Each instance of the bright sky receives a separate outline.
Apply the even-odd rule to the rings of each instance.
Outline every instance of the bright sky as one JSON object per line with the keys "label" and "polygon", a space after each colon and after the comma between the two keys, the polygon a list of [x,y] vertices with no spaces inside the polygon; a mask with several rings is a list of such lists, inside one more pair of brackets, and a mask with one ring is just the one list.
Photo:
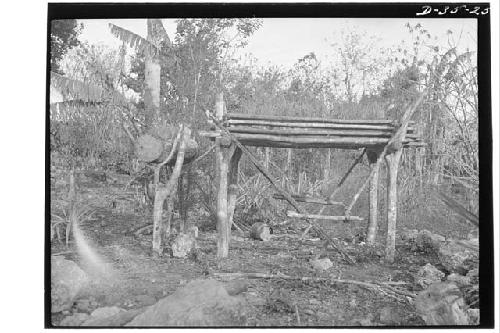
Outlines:
{"label": "bright sky", "polygon": [[[372,35],[377,35],[380,39],[381,46],[389,46],[397,44],[409,36],[404,26],[408,21],[413,25],[420,22],[433,36],[437,36],[444,44],[446,40],[446,31],[451,29],[457,37],[462,31],[463,35],[461,46],[472,50],[476,49],[477,24],[475,19],[418,19],[342,18],[265,18],[263,22],[263,26],[250,37],[247,47],[239,51],[238,55],[251,54],[258,59],[259,64],[266,65],[270,64],[290,68],[298,59],[311,52],[315,52],[319,59],[325,59],[327,55],[333,52],[331,43],[336,41],[339,31],[345,26],[356,26]],[[80,39],[93,43],[103,43],[116,48],[122,43],[109,32],[108,23],[115,24],[145,37],[146,33],[146,19],[120,19],[104,20],[81,20],[85,26]],[[163,23],[169,36],[173,39],[176,27],[175,19],[164,19]]]}

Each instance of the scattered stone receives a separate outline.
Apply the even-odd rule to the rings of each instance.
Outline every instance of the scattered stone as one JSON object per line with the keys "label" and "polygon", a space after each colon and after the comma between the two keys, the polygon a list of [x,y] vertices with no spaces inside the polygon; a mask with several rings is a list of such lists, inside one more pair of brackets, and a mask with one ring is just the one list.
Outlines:
{"label": "scattered stone", "polygon": [[103,307],[95,309],[91,314],[92,319],[104,318],[112,316],[124,311],[126,311],[124,309],[114,306],[110,306],[112,307]]}
{"label": "scattered stone", "polygon": [[121,296],[119,294],[115,293],[110,293],[105,296],[103,303],[109,305],[114,305],[118,304],[121,300]]}
{"label": "scattered stone", "polygon": [[152,296],[145,294],[143,295],[139,295],[135,297],[135,301],[139,304],[143,306],[148,306],[156,303],[156,299]]}
{"label": "scattered stone", "polygon": [[65,317],[60,323],[59,326],[79,326],[90,317],[89,314],[85,313],[74,313],[73,315]]}
{"label": "scattered stone", "polygon": [[479,237],[479,230],[477,229],[473,229],[475,230],[470,231],[467,236],[468,240],[472,240],[480,238]]}
{"label": "scattered stone", "polygon": [[51,261],[51,312],[54,313],[60,312],[71,308],[74,300],[80,290],[88,283],[89,279],[86,273],[75,263],[73,261],[67,260],[59,256],[52,256]]}
{"label": "scattered stone", "polygon": [[478,309],[469,309],[467,310],[467,314],[469,321],[469,325],[479,325],[480,323],[480,310]]}
{"label": "scattered stone", "polygon": [[248,290],[248,282],[241,280],[235,280],[225,284],[224,286],[227,292],[230,296],[233,296],[238,295]]}
{"label": "scattered stone", "polygon": [[307,308],[302,310],[302,314],[313,316],[316,314],[316,311],[312,309]]}
{"label": "scattered stone", "polygon": [[468,317],[465,311],[464,301],[456,284],[449,282],[431,284],[429,287],[418,294],[415,300],[415,304],[417,311],[426,323],[428,325],[468,325]]}
{"label": "scattered stone", "polygon": [[266,241],[270,240],[272,236],[271,235],[271,228],[266,224],[262,222],[257,222],[252,225],[250,232],[250,237],[257,240]]}
{"label": "scattered stone", "polygon": [[397,313],[394,309],[388,306],[382,308],[379,314],[379,320],[382,324],[391,325],[399,324],[401,320],[400,316]]}
{"label": "scattered stone", "polygon": [[114,315],[102,318],[94,318],[90,317],[90,318],[81,324],[81,326],[104,327],[108,326],[112,326],[116,327],[119,326],[123,326],[132,320],[137,316],[145,311],[148,307],[144,307],[137,309],[125,310],[118,313]]}
{"label": "scattered stone", "polygon": [[320,259],[310,260],[310,263],[314,269],[321,271],[323,271],[327,270],[333,266],[333,264],[329,258],[324,258]]}
{"label": "scattered stone", "polygon": [[177,235],[172,243],[172,256],[178,258],[185,258],[195,247],[196,242],[195,239],[194,235],[190,234],[186,234],[180,233],[182,234]]}
{"label": "scattered stone", "polygon": [[242,326],[245,322],[244,310],[247,306],[243,298],[236,296],[230,296],[222,283],[214,280],[195,280],[178,290],[173,294],[159,301],[155,304],[147,308],[143,313],[138,315],[130,322],[125,326]]}
{"label": "scattered stone", "polygon": [[478,248],[479,247],[475,248],[465,241],[459,241],[453,240],[448,242],[441,247],[438,252],[438,257],[442,264],[448,271],[453,272],[457,272],[463,274],[476,267],[479,259],[479,253]]}
{"label": "scattered stone", "polygon": [[423,288],[425,288],[434,283],[439,282],[444,278],[445,274],[429,263],[421,267],[417,273],[415,281],[417,284]]}
{"label": "scattered stone", "polygon": [[76,301],[75,300],[74,307],[75,307],[77,311],[82,312],[90,313],[92,310],[92,303],[90,299],[80,299]]}
{"label": "scattered stone", "polygon": [[242,242],[246,240],[246,238],[244,237],[239,236],[235,235],[233,235],[232,234],[231,239],[235,241]]}
{"label": "scattered stone", "polygon": [[360,326],[374,326],[374,324],[370,318],[364,318],[362,319],[355,319],[354,322]]}
{"label": "scattered stone", "polygon": [[456,283],[459,287],[467,286],[467,285],[471,284],[471,279],[470,277],[461,275],[456,273],[451,273],[447,278],[448,281]]}
{"label": "scattered stone", "polygon": [[469,270],[466,275],[468,277],[472,279],[474,278],[478,278],[479,274],[478,268],[474,268],[474,269]]}
{"label": "scattered stone", "polygon": [[434,234],[427,230],[421,230],[416,236],[412,245],[412,250],[427,253],[437,253],[442,245],[446,239],[442,235]]}
{"label": "scattered stone", "polygon": [[112,307],[104,307],[98,308],[93,311],[90,316],[86,321],[82,323],[82,326],[110,326],[101,324],[104,322],[109,318],[113,317],[118,314],[120,314],[126,312],[126,310],[115,306],[110,306]]}
{"label": "scattered stone", "polygon": [[196,238],[198,238],[198,235],[199,231],[197,226],[190,226],[187,231],[188,233],[193,235]]}
{"label": "scattered stone", "polygon": [[400,232],[400,236],[403,241],[412,242],[414,242],[417,237],[418,233],[419,233],[418,230],[414,229],[411,229],[407,230],[403,230]]}

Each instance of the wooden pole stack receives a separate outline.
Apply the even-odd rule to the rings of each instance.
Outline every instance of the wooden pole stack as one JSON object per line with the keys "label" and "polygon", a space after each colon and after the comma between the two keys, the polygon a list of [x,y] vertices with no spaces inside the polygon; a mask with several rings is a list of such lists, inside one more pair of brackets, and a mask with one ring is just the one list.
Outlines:
{"label": "wooden pole stack", "polygon": [[[235,113],[229,113],[223,117],[225,127],[232,134],[244,145],[264,147],[287,148],[334,148],[355,149],[367,147],[375,148],[386,145],[398,127],[398,123],[387,120],[352,120],[297,117],[250,115]],[[410,122],[402,142],[404,146],[424,146],[414,126],[413,122]],[[219,131],[202,132],[202,135],[210,137],[216,137],[220,135]]]}

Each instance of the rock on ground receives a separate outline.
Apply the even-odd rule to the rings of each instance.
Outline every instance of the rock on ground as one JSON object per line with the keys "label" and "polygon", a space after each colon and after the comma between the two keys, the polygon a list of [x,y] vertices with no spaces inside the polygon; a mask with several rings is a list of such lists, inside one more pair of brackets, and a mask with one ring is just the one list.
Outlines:
{"label": "rock on ground", "polygon": [[472,325],[479,325],[480,323],[480,310],[478,309],[469,309],[468,308],[467,313],[469,320],[469,324]]}
{"label": "rock on ground", "polygon": [[199,230],[197,226],[190,226],[187,231],[187,233],[191,234],[196,238],[198,238]]}
{"label": "rock on ground", "polygon": [[439,282],[444,278],[445,274],[432,265],[428,263],[420,268],[416,275],[415,282],[420,286],[424,288],[425,288],[434,283]]}
{"label": "rock on ground", "polygon": [[392,307],[386,306],[380,310],[379,317],[380,324],[381,323],[387,325],[396,325],[400,323],[401,319],[397,312]]}
{"label": "rock on ground", "polygon": [[333,264],[329,258],[322,258],[324,259],[319,259],[311,260],[310,263],[314,269],[321,271],[323,271],[327,270],[333,266]]}
{"label": "rock on ground", "polygon": [[400,236],[403,241],[414,242],[416,238],[418,235],[419,231],[415,229],[410,229],[406,230],[402,230],[400,233]]}
{"label": "rock on ground", "polygon": [[121,311],[111,316],[100,318],[93,318],[91,317],[79,326],[83,326],[102,327],[112,326],[116,327],[119,326],[123,326],[129,322],[133,319],[138,315],[145,311],[147,307],[143,307],[138,309],[133,309],[126,311]]}
{"label": "rock on ground", "polygon": [[82,326],[100,326],[102,320],[108,318],[109,318],[127,311],[123,309],[115,306],[110,306],[112,307],[103,307],[95,309],[90,315],[90,316],[83,324],[82,322]]}
{"label": "rock on ground", "polygon": [[461,241],[453,240],[448,242],[441,247],[438,252],[438,257],[442,264],[448,271],[463,274],[476,267],[479,259],[479,251],[474,246],[474,244],[470,244],[465,241]]}
{"label": "rock on ground", "polygon": [[465,310],[464,301],[456,284],[448,282],[436,283],[429,286],[429,287],[418,294],[415,300],[415,304],[417,311],[426,323],[428,325],[469,325],[468,316]]}
{"label": "rock on ground", "polygon": [[78,326],[80,325],[90,317],[89,314],[83,313],[76,313],[74,314],[66,317],[60,322],[59,326]]}
{"label": "rock on ground", "polygon": [[427,230],[421,230],[416,236],[412,245],[412,251],[418,251],[428,253],[437,253],[442,245],[445,241],[445,237],[437,234],[433,234],[433,233]]}
{"label": "rock on ground", "polygon": [[185,258],[195,247],[196,242],[193,234],[178,234],[180,235],[176,236],[171,246],[172,250],[172,256],[178,258]]}
{"label": "rock on ground", "polygon": [[466,286],[471,284],[471,279],[469,276],[465,276],[455,273],[451,273],[447,278],[448,281],[453,282],[457,284],[457,286],[461,287]]}
{"label": "rock on ground", "polygon": [[250,232],[250,237],[257,240],[267,241],[271,239],[271,231],[270,227],[266,224],[261,222],[257,222],[252,225]]}
{"label": "rock on ground", "polygon": [[145,294],[143,295],[137,295],[134,300],[139,304],[143,306],[148,306],[156,303],[156,299],[152,296]]}
{"label": "rock on ground", "polygon": [[89,281],[87,274],[75,263],[73,261],[67,260],[59,256],[52,256],[51,261],[51,312],[54,313],[60,312],[71,308],[74,300],[78,293]]}
{"label": "rock on ground", "polygon": [[214,280],[196,280],[191,282],[171,295],[161,300],[154,305],[150,306],[145,312],[139,315],[125,326],[241,326],[245,324],[245,314],[246,303],[241,297],[229,295],[222,283]]}

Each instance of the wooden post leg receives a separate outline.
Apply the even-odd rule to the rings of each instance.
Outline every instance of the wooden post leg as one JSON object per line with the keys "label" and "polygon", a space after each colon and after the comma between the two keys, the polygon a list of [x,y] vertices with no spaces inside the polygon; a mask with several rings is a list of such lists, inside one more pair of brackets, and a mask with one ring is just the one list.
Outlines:
{"label": "wooden post leg", "polygon": [[188,221],[187,220],[188,201],[187,200],[189,192],[189,177],[190,167],[187,167],[185,173],[180,176],[178,181],[177,188],[179,206],[180,222],[179,229],[180,233],[184,233],[189,226],[187,226]]}
{"label": "wooden post leg", "polygon": [[396,233],[397,211],[397,184],[398,168],[402,153],[402,148],[385,156],[388,171],[387,184],[387,228],[386,251],[386,261],[391,263],[394,262],[395,256],[395,239]]}
{"label": "wooden post leg", "polygon": [[160,256],[161,256],[163,252],[162,239],[164,236],[166,226],[165,221],[162,220],[163,204],[166,198],[167,194],[166,190],[161,190],[157,188],[154,200],[153,217],[153,235],[152,246],[153,252]]}
{"label": "wooden post leg", "polygon": [[217,230],[218,234],[217,243],[217,256],[220,258],[224,258],[228,256],[229,244],[228,231],[228,204],[227,200],[228,188],[228,169],[227,148],[221,145],[221,141],[219,137],[216,140],[216,154],[218,182],[217,207]]}
{"label": "wooden post leg", "polygon": [[233,222],[234,212],[235,210],[238,191],[238,172],[239,162],[242,153],[241,149],[233,145],[230,149],[230,159],[228,180],[229,184],[228,191],[228,238],[230,238],[231,233],[231,229]]}
{"label": "wooden post leg", "polygon": [[369,199],[369,222],[367,232],[367,244],[372,245],[375,243],[378,227],[378,193],[379,173],[380,165],[376,162],[380,154],[380,151],[367,151],[367,156],[373,170],[373,175],[370,180]]}

